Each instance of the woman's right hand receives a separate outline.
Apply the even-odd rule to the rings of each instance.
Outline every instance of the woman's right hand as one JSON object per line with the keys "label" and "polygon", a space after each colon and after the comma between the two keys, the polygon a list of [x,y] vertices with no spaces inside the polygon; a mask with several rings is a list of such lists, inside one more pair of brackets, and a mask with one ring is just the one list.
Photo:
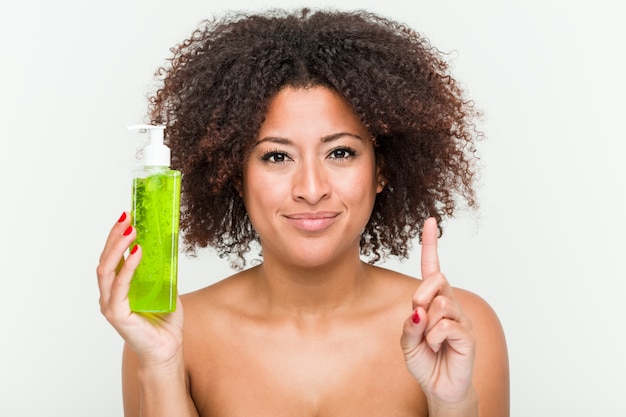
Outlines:
{"label": "woman's right hand", "polygon": [[173,360],[182,353],[183,309],[179,298],[177,302],[177,309],[174,313],[160,314],[153,314],[135,313],[131,311],[128,298],[128,293],[132,276],[141,259],[141,247],[134,245],[125,259],[124,254],[136,238],[136,230],[131,226],[129,213],[124,212],[116,224],[112,228],[100,257],[97,273],[100,296],[100,304],[101,312],[135,353],[141,365],[146,366],[158,366],[167,364]]}

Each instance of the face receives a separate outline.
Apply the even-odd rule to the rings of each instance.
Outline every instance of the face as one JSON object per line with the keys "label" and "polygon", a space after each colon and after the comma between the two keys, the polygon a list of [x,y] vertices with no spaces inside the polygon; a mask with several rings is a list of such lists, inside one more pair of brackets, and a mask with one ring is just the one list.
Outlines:
{"label": "face", "polygon": [[360,235],[369,219],[377,192],[382,190],[382,177],[376,163],[373,143],[366,129],[347,103],[337,94],[323,87],[305,89],[284,88],[272,100],[251,154],[243,166],[242,196],[251,221],[261,239],[265,262],[273,259],[302,266],[321,265],[339,257],[351,254],[358,257]]}

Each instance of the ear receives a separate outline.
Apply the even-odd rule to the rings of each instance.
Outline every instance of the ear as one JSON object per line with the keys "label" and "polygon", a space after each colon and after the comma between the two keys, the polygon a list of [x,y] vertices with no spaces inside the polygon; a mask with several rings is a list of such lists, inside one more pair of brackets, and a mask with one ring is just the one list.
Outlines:
{"label": "ear", "polygon": [[381,154],[376,154],[376,177],[377,185],[376,192],[378,193],[382,192],[385,187],[388,183],[387,179],[383,172],[384,168],[384,160]]}
{"label": "ear", "polygon": [[377,193],[381,193],[384,189],[387,184],[387,182],[385,178],[379,178],[377,183],[377,187],[376,191]]}

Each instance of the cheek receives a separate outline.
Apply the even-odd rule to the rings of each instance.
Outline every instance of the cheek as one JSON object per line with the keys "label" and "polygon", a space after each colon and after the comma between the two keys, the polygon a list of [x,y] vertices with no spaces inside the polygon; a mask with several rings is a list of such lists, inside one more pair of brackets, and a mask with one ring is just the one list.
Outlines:
{"label": "cheek", "polygon": [[251,171],[243,175],[243,185],[242,187],[243,193],[242,197],[248,213],[252,216],[255,211],[272,209],[272,207],[276,208],[284,200],[285,186],[285,181],[279,181],[260,172]]}
{"label": "cheek", "polygon": [[375,176],[373,172],[365,171],[367,172],[352,173],[354,174],[340,176],[339,180],[336,184],[342,195],[347,199],[365,202],[366,199],[373,198],[376,194],[376,189],[377,185],[375,180]]}

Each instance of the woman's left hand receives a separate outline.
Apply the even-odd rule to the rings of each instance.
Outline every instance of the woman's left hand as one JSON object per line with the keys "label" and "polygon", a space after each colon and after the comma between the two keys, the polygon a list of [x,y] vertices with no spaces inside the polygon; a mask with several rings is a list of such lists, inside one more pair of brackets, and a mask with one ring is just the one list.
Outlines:
{"label": "woman's left hand", "polygon": [[401,343],[408,370],[419,383],[427,398],[432,415],[438,414],[433,409],[457,410],[464,409],[476,410],[477,402],[476,393],[472,384],[475,352],[475,340],[471,323],[456,299],[452,288],[440,270],[437,248],[438,231],[436,219],[430,218],[425,221],[422,237],[421,273],[423,281],[413,297],[413,313],[405,322]]}

